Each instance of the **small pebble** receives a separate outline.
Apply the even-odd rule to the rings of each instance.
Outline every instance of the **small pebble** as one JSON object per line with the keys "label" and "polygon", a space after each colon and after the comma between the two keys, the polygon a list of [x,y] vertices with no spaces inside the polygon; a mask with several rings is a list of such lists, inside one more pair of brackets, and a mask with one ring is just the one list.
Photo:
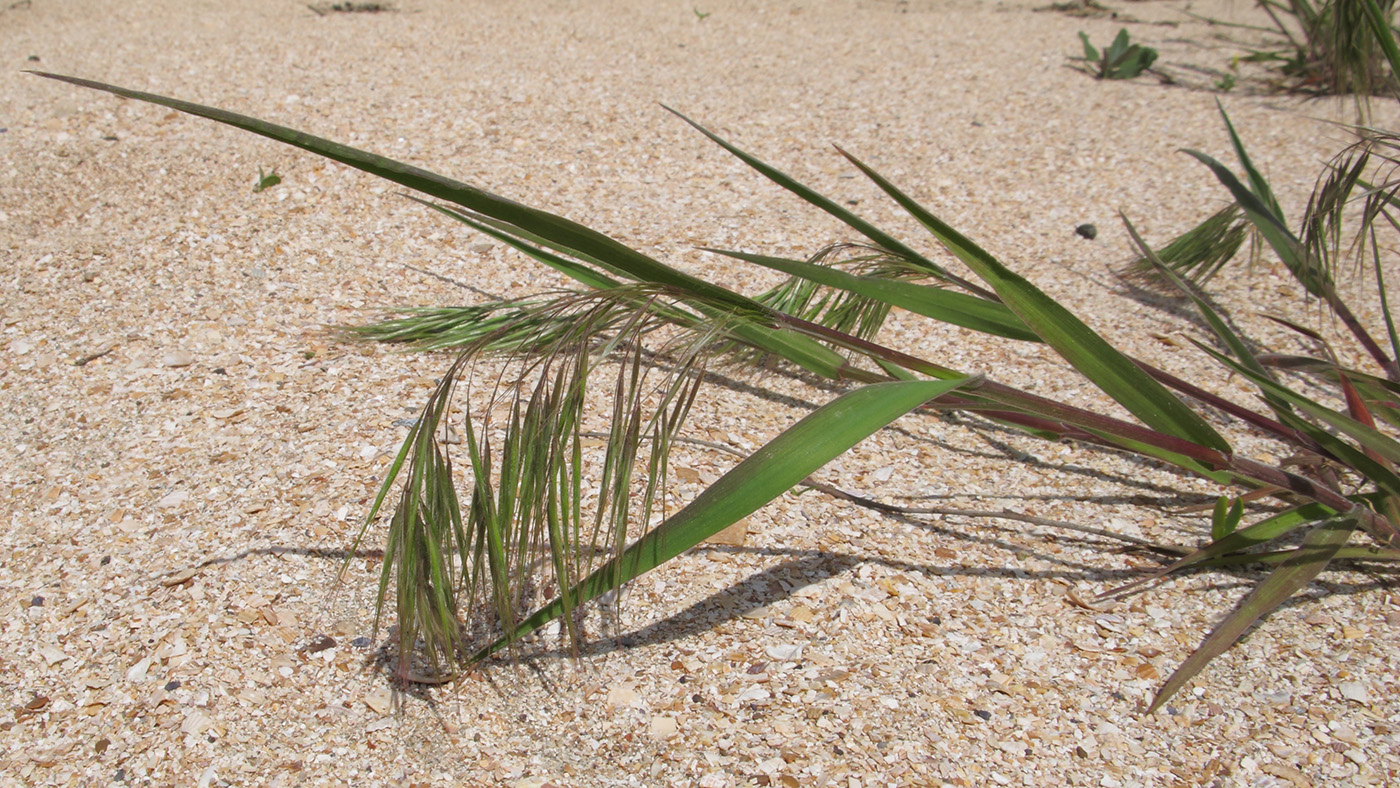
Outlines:
{"label": "small pebble", "polygon": [[45,600],[45,598],[41,596],[34,596],[30,601],[30,606],[35,607],[43,607]]}
{"label": "small pebble", "polygon": [[336,640],[330,636],[322,635],[310,642],[303,650],[307,653],[314,654],[327,650],[336,646]]}
{"label": "small pebble", "polygon": [[1080,236],[1086,239],[1091,240],[1095,239],[1098,231],[1096,225],[1089,223],[1079,224],[1074,231]]}
{"label": "small pebble", "polygon": [[181,686],[181,682],[178,680],[169,680],[164,686],[164,691],[173,691],[179,689]]}
{"label": "small pebble", "polygon": [[367,648],[371,646],[372,642],[370,638],[366,636],[355,637],[351,642],[351,645],[356,648]]}
{"label": "small pebble", "polygon": [[984,720],[989,720],[992,716],[990,711],[984,710],[974,710],[974,714]]}
{"label": "small pebble", "polygon": [[190,366],[194,361],[194,356],[191,352],[182,349],[173,351],[164,355],[161,362],[163,366],[173,368],[178,368]]}
{"label": "small pebble", "polygon": [[388,713],[392,708],[392,693],[386,688],[380,688],[366,694],[364,701],[367,706],[377,713],[382,715]]}

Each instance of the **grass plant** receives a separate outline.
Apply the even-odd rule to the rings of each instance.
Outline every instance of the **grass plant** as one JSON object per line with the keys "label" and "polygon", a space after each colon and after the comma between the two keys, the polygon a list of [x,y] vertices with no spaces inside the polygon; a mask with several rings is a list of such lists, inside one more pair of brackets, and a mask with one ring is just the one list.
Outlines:
{"label": "grass plant", "polygon": [[1393,0],[1257,0],[1257,5],[1270,19],[1268,27],[1237,25],[1268,34],[1269,40],[1238,60],[1265,64],[1279,75],[1279,85],[1293,91],[1317,95],[1385,95],[1400,87],[1389,65],[1382,41],[1374,33],[1372,26],[1377,20],[1389,31],[1393,31]]}
{"label": "grass plant", "polygon": [[[1193,153],[1233,195],[1235,206],[1211,219],[1210,230],[1156,253],[1139,239],[1144,261],[1138,269],[1192,304],[1211,333],[1196,344],[1227,373],[1250,381],[1260,402],[1231,400],[1120,352],[1055,300],[859,159],[838,148],[838,154],[925,229],[947,254],[934,258],[683,116],[682,120],[764,176],[844,224],[863,240],[804,261],[716,248],[713,252],[791,276],[788,284],[751,297],[697,278],[583,225],[421,169],[248,116],[72,77],[42,76],[164,106],[251,131],[388,179],[426,196],[420,200],[450,219],[501,241],[574,280],[574,289],[479,306],[412,310],[354,331],[359,336],[457,353],[397,455],[367,517],[366,528],[387,513],[388,538],[379,598],[396,606],[400,676],[409,681],[439,681],[558,618],[577,643],[580,610],[760,508],[863,439],[908,413],[957,410],[1052,441],[1066,440],[1149,458],[1220,485],[1219,503],[1202,521],[1202,546],[1173,549],[1181,557],[1114,593],[1131,593],[1169,572],[1244,564],[1263,566],[1267,574],[1160,689],[1154,710],[1254,624],[1337,560],[1400,560],[1400,369],[1400,342],[1384,295],[1383,246],[1374,239],[1393,222],[1394,186],[1369,187],[1360,263],[1373,272],[1384,315],[1379,337],[1350,311],[1335,282],[1336,251],[1324,252],[1323,242],[1339,238],[1342,209],[1383,144],[1353,151],[1343,175],[1321,191],[1302,237],[1288,229],[1273,193],[1226,122],[1244,177],[1202,153]],[[666,510],[667,460],[714,357],[774,359],[844,386],[842,392],[746,458],[677,512]],[[1352,367],[1314,331],[1288,323],[1318,349],[1306,357],[1264,352],[1220,314],[1201,289],[1240,246],[1245,221],[1281,259],[1303,290],[1342,320],[1367,362]],[[1043,343],[1132,416],[1125,419],[1005,385],[881,343],[879,325],[893,308],[1009,341]],[[488,405],[457,423],[466,435],[458,461],[442,438],[461,388],[481,390]],[[1283,461],[1262,461],[1240,454],[1214,423],[1267,436]],[[494,380],[476,380],[472,363],[487,353],[507,354],[515,371]]]}

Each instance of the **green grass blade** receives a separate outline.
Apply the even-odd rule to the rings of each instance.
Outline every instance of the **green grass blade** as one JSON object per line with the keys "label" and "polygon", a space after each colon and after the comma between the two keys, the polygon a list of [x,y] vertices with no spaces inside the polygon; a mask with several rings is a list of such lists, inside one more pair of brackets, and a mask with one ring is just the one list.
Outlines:
{"label": "green grass blade", "polygon": [[[1188,297],[1216,336],[1239,360],[1244,366],[1254,371],[1258,375],[1272,381],[1273,377],[1259,361],[1248,345],[1195,289],[1190,286],[1147,245],[1129,219],[1120,212],[1121,217],[1132,239],[1156,274],[1169,282],[1180,292]],[[1277,415],[1290,411],[1287,402],[1265,390],[1261,393],[1265,401]]]}
{"label": "green grass blade", "polygon": [[1317,576],[1341,549],[1357,526],[1356,520],[1347,516],[1322,522],[1310,532],[1292,556],[1269,574],[1237,609],[1223,620],[1165,683],[1148,710],[1149,714],[1157,710],[1215,657],[1227,650],[1256,622],[1267,615]]}
{"label": "green grass blade", "polygon": [[1264,391],[1287,402],[1351,438],[1391,462],[1400,464],[1400,443],[1376,429],[1302,395],[1196,341],[1198,347],[1221,363],[1247,377]]}
{"label": "green grass blade", "polygon": [[1058,303],[925,209],[876,172],[849,154],[845,154],[850,161],[924,226],[989,284],[1003,302],[1049,345],[1082,374],[1144,423],[1155,430],[1220,451],[1230,451],[1229,443],[1198,414]]}
{"label": "green grass blade", "polygon": [[[612,564],[594,572],[569,592],[575,604],[590,600],[652,569],[753,512],[805,479],[808,475],[892,421],[932,399],[976,382],[976,377],[946,381],[905,381],[868,385],[848,393],[814,411],[725,474],[687,506],[632,545]],[[564,603],[556,598],[476,656],[481,658],[559,616]]]}
{"label": "green grass blade", "polygon": [[596,289],[608,289],[620,285],[618,281],[585,265],[542,250],[506,231],[482,222],[469,213],[410,195],[405,195],[410,199],[434,210],[477,231],[497,239],[537,261],[552,268],[589,287]]}
{"label": "green grass blade", "polygon": [[1388,62],[1393,76],[1400,77],[1400,46],[1397,46],[1396,38],[1385,13],[1374,0],[1361,0],[1361,7],[1373,34]]}
{"label": "green grass blade", "polygon": [[1206,565],[1225,556],[1239,553],[1275,540],[1311,523],[1334,517],[1339,513],[1326,506],[1316,503],[1310,503],[1269,516],[1241,529],[1235,530],[1222,538],[1216,538],[1207,545],[1179,559],[1167,566],[1149,572],[1146,576],[1125,585],[1103,592],[1099,598],[1117,597],[1131,592],[1164,576],[1190,568]]}
{"label": "green grass blade", "polygon": [[746,152],[673,109],[665,107],[669,111],[751,167],[780,186],[832,216],[863,235],[874,243],[918,265],[937,278],[957,284],[976,293],[987,294],[983,289],[949,271],[864,219],[781,171]]}
{"label": "green grass blade", "polygon": [[325,157],[464,208],[516,228],[526,234],[544,239],[561,249],[573,250],[580,258],[604,261],[606,265],[638,280],[665,285],[730,307],[761,312],[763,307],[738,294],[675,269],[637,251],[604,234],[555,214],[534,208],[429,171],[286,127],[237,113],[85,79],[31,70],[35,75],[165,107],[248,131]]}
{"label": "green grass blade", "polygon": [[1281,224],[1286,221],[1278,202],[1268,182],[1255,167],[1222,104],[1217,98],[1217,107],[1225,124],[1234,150],[1249,180],[1251,191]]}
{"label": "green grass blade", "polygon": [[[1391,310],[1384,279],[1383,269],[1375,240],[1374,228],[1371,228],[1371,245],[1375,258],[1373,262],[1373,269],[1375,273],[1379,303],[1388,338],[1391,348],[1391,358],[1400,359],[1400,336]],[[1395,73],[1400,77],[1400,70]]]}
{"label": "green grass blade", "polygon": [[1186,152],[1206,165],[1226,187],[1267,242],[1294,276],[1310,294],[1329,301],[1332,285],[1330,277],[1317,266],[1310,263],[1305,247],[1284,224],[1275,211],[1264,201],[1243,184],[1229,169],[1207,154],[1187,149]]}
{"label": "green grass blade", "polygon": [[707,248],[702,249],[800,277],[825,286],[844,290],[875,299],[920,315],[985,333],[1019,340],[1039,342],[1040,338],[1003,304],[940,287],[866,276],[858,276],[825,265],[741,252]]}

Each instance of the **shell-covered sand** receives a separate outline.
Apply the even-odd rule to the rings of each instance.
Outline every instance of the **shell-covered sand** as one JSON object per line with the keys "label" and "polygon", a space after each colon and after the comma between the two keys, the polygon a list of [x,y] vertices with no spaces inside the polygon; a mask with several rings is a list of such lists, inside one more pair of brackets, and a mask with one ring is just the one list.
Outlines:
{"label": "shell-covered sand", "polygon": [[[1058,298],[1120,346],[1214,390],[1250,396],[1187,342],[1195,327],[1132,297],[1113,272],[1132,254],[1118,211],[1159,244],[1224,204],[1225,191],[1182,147],[1233,160],[1215,102],[1222,102],[1292,217],[1298,217],[1322,163],[1345,144],[1352,105],[1271,96],[1249,77],[1225,94],[1196,66],[1224,70],[1250,33],[1193,22],[1175,3],[1110,1],[1119,19],[1034,11],[1034,0],[535,1],[405,0],[386,13],[323,13],[293,1],[28,0],[0,5],[0,688],[0,785],[914,786],[1386,785],[1400,780],[1400,602],[1388,573],[1329,572],[1212,665],[1160,713],[1144,714],[1158,686],[1261,574],[1190,574],[1103,610],[1081,604],[1156,562],[1114,538],[984,517],[933,515],[892,518],[815,492],[786,496],[750,518],[743,545],[703,547],[641,579],[626,596],[620,635],[601,637],[574,663],[548,638],[449,687],[394,695],[371,636],[381,531],[373,529],[342,585],[335,578],[397,445],[448,359],[335,342],[322,327],[370,319],[378,308],[479,300],[424,270],[500,296],[537,292],[561,282],[502,245],[454,226],[373,177],[213,123],[20,73],[42,68],[250,113],[441,172],[589,224],[664,260],[753,294],[774,280],[696,250],[709,245],[803,258],[852,233],[755,174],[661,107],[675,108],[928,250],[935,245],[831,149],[839,143]],[[1070,444],[1037,443],[964,418],[908,417],[818,473],[817,480],[898,506],[1017,512],[1157,541],[1196,544],[1209,523],[1177,511],[1215,494],[1205,483]],[[834,393],[786,375],[729,372],[696,403],[690,435],[749,452]],[[884,340],[952,367],[1101,407],[1101,399],[1041,347],[978,340],[896,314]],[[1270,310],[1335,334],[1268,255],[1213,288],[1243,327],[1280,350],[1302,346],[1259,313]],[[1069,68],[1083,29],[1101,46],[1125,25],[1179,81],[1099,82]],[[675,458],[681,498],[730,467],[732,456],[688,445]],[[1206,2],[1195,13],[1259,24],[1250,3]],[[1234,430],[1240,450],[1269,459],[1278,448]],[[1362,285],[1351,291],[1365,320],[1378,315]],[[260,170],[282,183],[255,193]]]}

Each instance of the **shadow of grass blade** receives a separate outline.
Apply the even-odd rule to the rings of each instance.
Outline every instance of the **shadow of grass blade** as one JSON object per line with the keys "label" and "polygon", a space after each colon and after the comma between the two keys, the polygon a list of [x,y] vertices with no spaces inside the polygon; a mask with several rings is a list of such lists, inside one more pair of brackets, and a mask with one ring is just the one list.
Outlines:
{"label": "shadow of grass blade", "polygon": [[1213,659],[1228,649],[1256,622],[1270,613],[1319,574],[1345,544],[1357,526],[1357,521],[1349,517],[1338,517],[1320,523],[1310,530],[1302,545],[1266,577],[1234,612],[1225,618],[1163,685],[1148,710],[1149,714],[1155,712]]}
{"label": "shadow of grass blade", "polygon": [[1025,279],[1009,269],[987,252],[932,214],[872,169],[846,151],[841,153],[917,220],[990,286],[1005,305],[1080,373],[1152,429],[1222,452],[1230,452],[1229,443],[1199,415],[1066,309]]}
{"label": "shadow of grass blade", "polygon": [[[868,385],[848,393],[814,411],[725,474],[688,505],[626,549],[614,567],[597,570],[572,589],[574,603],[591,600],[656,567],[762,507],[877,430],[932,399],[966,386],[975,386],[978,378],[962,378],[949,381],[903,381]],[[564,605],[558,598],[535,612],[513,631],[475,655],[482,658],[561,615]]]}

